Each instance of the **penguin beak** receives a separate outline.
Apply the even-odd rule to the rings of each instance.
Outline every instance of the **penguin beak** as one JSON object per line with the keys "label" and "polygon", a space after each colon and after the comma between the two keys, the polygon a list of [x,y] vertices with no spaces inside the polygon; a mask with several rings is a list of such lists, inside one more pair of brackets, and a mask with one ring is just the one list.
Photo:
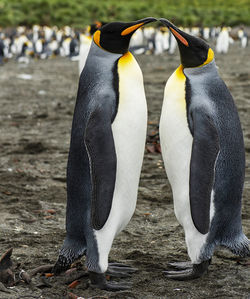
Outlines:
{"label": "penguin beak", "polygon": [[158,19],[167,27],[168,27],[173,34],[177,40],[178,41],[180,42],[187,47],[189,47],[189,44],[187,40],[184,36],[185,36],[185,33],[178,28],[176,26],[166,19],[162,18]]}
{"label": "penguin beak", "polygon": [[135,31],[139,28],[146,24],[156,21],[158,20],[156,19],[151,17],[147,17],[149,18],[146,18],[136,21],[132,23],[129,23],[127,28],[122,31],[121,34],[123,36],[125,36],[129,34],[134,32]]}

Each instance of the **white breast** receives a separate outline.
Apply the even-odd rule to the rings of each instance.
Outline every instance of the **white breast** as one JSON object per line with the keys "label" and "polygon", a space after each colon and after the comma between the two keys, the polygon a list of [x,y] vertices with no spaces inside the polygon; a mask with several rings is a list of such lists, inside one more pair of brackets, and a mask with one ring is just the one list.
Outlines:
{"label": "white breast", "polygon": [[185,231],[185,236],[189,255],[193,263],[199,263],[199,259],[200,251],[206,240],[207,235],[202,235],[195,227],[192,220],[191,215],[189,193],[190,164],[193,138],[188,127],[186,112],[185,91],[185,78],[180,67],[169,79],[166,85],[164,96],[164,100],[161,114],[160,125],[160,138],[163,158],[165,167],[173,192],[175,214],[179,222],[183,227]]}
{"label": "white breast", "polygon": [[178,69],[169,79],[165,87],[164,98],[160,121],[160,135],[163,158],[168,177],[172,187],[173,191],[186,184],[189,182],[189,167],[191,155],[192,141],[192,136],[189,130],[186,113],[185,90],[185,76],[180,74]]}
{"label": "white breast", "polygon": [[142,75],[141,71],[137,63],[132,54],[125,54],[129,57],[121,58],[118,65],[119,79],[119,101],[118,112],[112,127],[117,157],[117,172],[114,199],[117,209],[116,213],[120,214],[119,223],[120,221],[120,226],[119,230],[126,226],[132,215],[135,209],[140,174],[143,158],[146,137],[147,117],[147,108]]}
{"label": "white breast", "polygon": [[117,167],[115,187],[111,211],[107,221],[102,229],[95,232],[99,249],[100,267],[104,270],[107,265],[107,256],[111,247],[114,237],[118,233],[127,225],[133,214],[136,206],[137,194],[140,175],[143,158],[146,137],[147,117],[147,108],[142,75],[140,68],[131,53],[127,53],[120,59],[118,64],[119,82],[119,99],[118,112],[112,125],[112,129],[117,157]]}
{"label": "white breast", "polygon": [[79,65],[78,63],[79,75],[80,75],[85,65],[86,60],[91,46],[92,39],[90,37],[83,35],[81,37],[80,51],[79,56]]}

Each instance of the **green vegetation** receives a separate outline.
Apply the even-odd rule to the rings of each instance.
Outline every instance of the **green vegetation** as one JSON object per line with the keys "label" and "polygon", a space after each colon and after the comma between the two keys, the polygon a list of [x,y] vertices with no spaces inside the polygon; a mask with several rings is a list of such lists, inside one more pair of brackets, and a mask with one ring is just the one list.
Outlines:
{"label": "green vegetation", "polygon": [[0,0],[0,26],[7,27],[19,25],[26,25],[30,26],[34,24],[51,25],[59,25],[57,26],[70,25],[80,28],[97,20],[105,21],[107,22],[117,20],[123,21],[134,20],[150,16],[167,18],[179,25],[187,26],[202,25],[206,26],[226,24],[231,26],[239,24],[250,25],[250,0],[136,0],[40,0]]}

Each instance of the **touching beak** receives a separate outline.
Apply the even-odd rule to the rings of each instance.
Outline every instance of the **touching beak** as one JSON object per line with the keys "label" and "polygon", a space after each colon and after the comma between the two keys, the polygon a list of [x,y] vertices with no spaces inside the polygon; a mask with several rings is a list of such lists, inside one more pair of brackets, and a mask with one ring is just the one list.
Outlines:
{"label": "touching beak", "polygon": [[156,19],[151,17],[147,17],[149,18],[146,18],[136,21],[132,23],[129,23],[128,27],[121,32],[121,35],[124,36],[134,32],[135,31],[139,28],[146,24],[156,21],[158,20]]}
{"label": "touching beak", "polygon": [[187,47],[189,47],[189,44],[186,38],[185,37],[185,33],[179,29],[173,24],[166,19],[162,18],[158,19],[166,26],[168,27],[173,34],[177,40],[178,41],[180,42]]}

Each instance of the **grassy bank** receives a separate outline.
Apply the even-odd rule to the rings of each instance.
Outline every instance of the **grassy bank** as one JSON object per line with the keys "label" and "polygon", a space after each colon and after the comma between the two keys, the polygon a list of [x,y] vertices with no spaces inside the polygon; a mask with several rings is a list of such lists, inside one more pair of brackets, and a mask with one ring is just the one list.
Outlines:
{"label": "grassy bank", "polygon": [[142,0],[138,1],[132,0],[105,0],[107,1],[97,0],[0,0],[0,26],[9,26],[41,24],[64,26],[62,25],[70,25],[81,28],[84,25],[91,23],[96,20],[106,21],[122,20],[120,21],[134,20],[149,16],[160,17],[165,17],[170,19],[179,25],[188,26],[200,25],[209,26],[225,24],[232,26],[241,24],[250,25],[250,0],[206,0]]}

